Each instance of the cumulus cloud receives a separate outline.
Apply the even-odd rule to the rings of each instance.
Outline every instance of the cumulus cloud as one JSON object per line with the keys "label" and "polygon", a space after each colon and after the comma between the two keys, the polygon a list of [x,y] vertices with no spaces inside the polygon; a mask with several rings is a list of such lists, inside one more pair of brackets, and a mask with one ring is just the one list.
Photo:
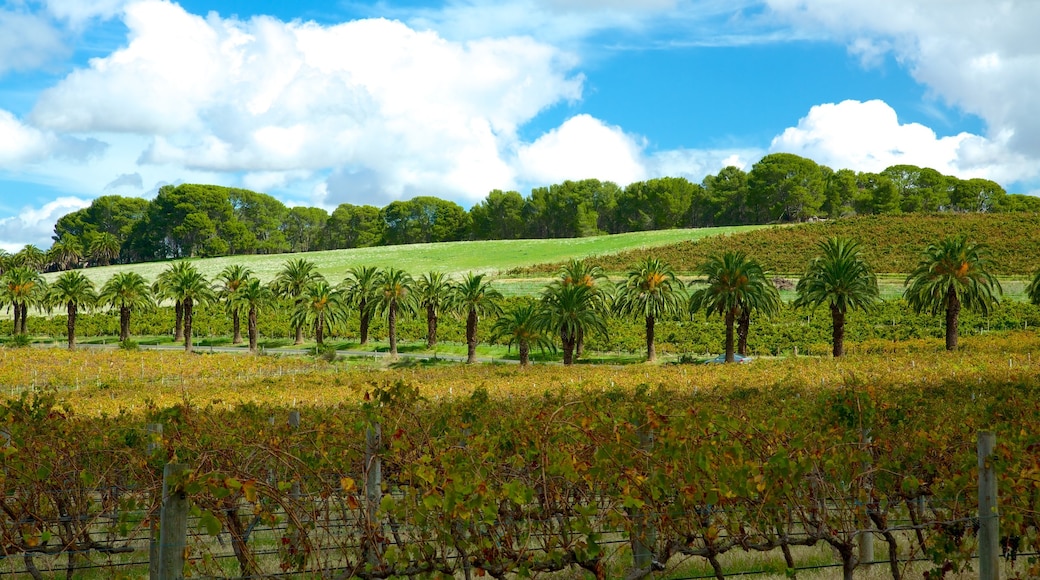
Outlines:
{"label": "cumulus cloud", "polygon": [[747,148],[745,149],[683,149],[657,152],[647,160],[648,172],[653,176],[666,176],[683,177],[694,183],[700,183],[706,175],[711,175],[728,166],[734,166],[746,171],[765,154],[762,149]]}
{"label": "cumulus cloud", "polygon": [[582,78],[572,73],[575,58],[553,47],[522,37],[451,42],[430,31],[417,31],[397,21],[370,19],[330,26],[257,17],[246,21],[191,15],[177,5],[155,0],[128,4],[124,19],[129,31],[127,46],[74,72],[41,95],[30,117],[34,124],[52,131],[83,133],[107,132],[147,136],[150,142],[135,159],[139,166],[162,166],[228,174],[247,173],[252,183],[284,183],[338,170],[343,175],[366,171],[390,198],[421,192],[475,201],[491,189],[512,184],[516,173],[505,159],[517,146],[516,130],[548,106],[581,96]]}
{"label": "cumulus cloud", "polygon": [[44,133],[32,127],[25,125],[10,112],[0,109],[0,168],[7,168],[40,158],[48,151],[48,138]]}
{"label": "cumulus cloud", "polygon": [[16,252],[29,243],[34,244],[42,248],[49,247],[54,224],[60,217],[68,213],[87,207],[90,202],[77,197],[61,197],[45,204],[41,207],[26,207],[16,216],[0,219],[0,247],[9,252]]}
{"label": "cumulus cloud", "polygon": [[65,54],[69,51],[64,44],[60,31],[47,19],[41,15],[24,13],[5,10],[0,10],[0,74],[13,70],[24,70],[39,67],[49,62],[54,58]]}
{"label": "cumulus cloud", "polygon": [[95,18],[108,19],[119,15],[129,0],[46,0],[45,4],[48,11],[55,16],[69,22],[75,26],[81,25],[88,20]]}
{"label": "cumulus cloud", "polygon": [[864,102],[848,100],[840,103],[832,103],[815,106],[798,123],[773,139],[770,150],[799,154],[835,168],[849,168],[861,171],[878,172],[892,165],[909,164],[934,168],[944,173],[965,177],[985,177],[1002,182],[1015,181],[1036,176],[1038,170],[1026,157],[1009,150],[1006,136],[998,136],[992,139],[967,133],[939,138],[932,129],[917,123],[899,123],[896,111],[883,101],[875,100]]}
{"label": "cumulus cloud", "polygon": [[571,118],[560,126],[520,149],[517,156],[523,181],[546,184],[569,180],[596,178],[613,181],[623,186],[647,177],[641,159],[643,144],[618,127],[610,126],[591,116],[583,114]]}
{"label": "cumulus cloud", "polygon": [[890,54],[907,67],[915,79],[927,86],[938,98],[986,120],[988,139],[1005,142],[1012,152],[1040,159],[1040,116],[1035,113],[1040,97],[1040,45],[1035,29],[1040,19],[1040,2],[951,2],[947,0],[875,0],[867,3],[857,0],[765,0],[774,13],[805,29],[829,31],[831,37],[846,41],[852,52],[868,62],[876,62],[883,54]]}

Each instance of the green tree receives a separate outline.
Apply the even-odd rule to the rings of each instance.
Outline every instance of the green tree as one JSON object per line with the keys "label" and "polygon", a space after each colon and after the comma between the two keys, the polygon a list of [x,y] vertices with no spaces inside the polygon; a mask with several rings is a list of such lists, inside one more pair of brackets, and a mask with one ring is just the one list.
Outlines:
{"label": "green tree", "polygon": [[238,241],[232,245],[236,254],[249,253],[270,254],[288,251],[289,245],[281,229],[289,211],[280,201],[269,195],[242,189],[231,189],[227,192],[232,208],[234,221],[242,226],[242,231],[236,231]]}
{"label": "green tree", "polygon": [[174,342],[180,342],[184,340],[183,322],[184,318],[184,303],[172,294],[172,281],[176,278],[181,277],[194,268],[189,262],[183,260],[172,263],[158,275],[152,287],[152,293],[157,301],[170,300],[174,303],[175,322],[174,331]]}
{"label": "green tree", "polygon": [[707,176],[702,183],[706,192],[703,200],[695,200],[691,204],[691,220],[690,225],[699,227],[719,225],[739,225],[755,223],[757,217],[749,206],[748,174],[736,166],[727,166],[714,176]]}
{"label": "green tree", "polygon": [[[605,288],[608,281],[606,274],[601,267],[584,260],[571,259],[560,268],[558,272],[559,279],[558,283],[565,286],[572,285],[588,286],[591,290],[591,294],[598,306],[606,307],[607,300],[609,293]],[[584,329],[579,325],[575,338],[575,358],[582,358],[584,351]]]}
{"label": "green tree", "polygon": [[906,278],[904,296],[910,306],[918,313],[928,310],[934,315],[945,309],[946,350],[951,351],[957,348],[959,314],[963,307],[986,314],[999,300],[1002,290],[999,282],[991,272],[994,266],[988,256],[988,248],[983,244],[970,243],[965,236],[944,238],[940,243],[928,246],[916,268]]}
{"label": "green tree", "polygon": [[396,359],[398,355],[397,334],[397,319],[399,312],[412,312],[414,305],[413,286],[414,282],[409,274],[393,267],[379,272],[378,279],[377,306],[380,313],[386,315],[391,359]]}
{"label": "green tree", "polygon": [[1037,270],[1034,274],[1032,279],[1025,289],[1026,296],[1032,304],[1040,306],[1040,270]]}
{"label": "green tree", "polygon": [[151,293],[146,280],[139,274],[135,272],[118,272],[107,280],[100,290],[99,303],[109,307],[119,309],[120,329],[119,340],[124,341],[129,340],[131,312],[135,309],[145,309],[152,306]]}
{"label": "green tree", "polygon": [[323,347],[326,330],[331,329],[332,325],[341,323],[346,318],[348,310],[348,304],[341,291],[329,285],[325,279],[317,279],[306,287],[296,304],[291,316],[292,323],[297,327],[312,326],[318,347]]}
{"label": "green tree", "polygon": [[816,308],[826,303],[831,311],[832,325],[832,353],[835,358],[844,356],[845,321],[848,310],[869,310],[880,300],[876,276],[861,256],[858,242],[842,238],[831,238],[818,244],[821,254],[815,257],[796,286],[797,297],[793,306]]}
{"label": "green tree", "polygon": [[343,284],[346,298],[350,304],[358,309],[359,315],[359,336],[360,344],[365,346],[368,342],[371,318],[379,302],[380,286],[380,272],[378,268],[367,266],[356,266],[349,269],[347,276]]}
{"label": "green tree", "polygon": [[193,333],[194,309],[197,304],[209,302],[216,298],[208,280],[193,266],[189,264],[184,268],[176,269],[168,282],[168,294],[174,301],[182,303],[184,346],[186,352],[193,352]]}
{"label": "green tree", "polygon": [[490,192],[485,199],[471,208],[469,213],[471,221],[472,238],[479,240],[517,239],[523,237],[526,227],[523,216],[524,200],[520,193],[513,191],[504,192],[496,189]]}
{"label": "green tree", "polygon": [[681,177],[664,177],[633,183],[627,186],[617,199],[616,218],[619,231],[645,231],[684,227],[689,224],[693,201],[697,197],[701,197],[703,188]]}
{"label": "green tree", "polygon": [[46,253],[36,246],[32,244],[27,244],[13,256],[13,262],[17,265],[29,268],[38,272],[42,270],[47,260]]}
{"label": "green tree", "polygon": [[452,292],[452,286],[444,273],[436,272],[430,272],[420,276],[416,283],[416,297],[419,308],[425,311],[427,322],[427,349],[435,349],[437,342],[438,316],[448,305]]}
{"label": "green tree", "polygon": [[261,283],[258,278],[251,277],[236,291],[233,300],[238,307],[247,311],[247,334],[250,353],[256,353],[258,340],[258,316],[260,312],[273,304],[275,300],[275,295],[271,288]]}
{"label": "green tree", "polygon": [[291,252],[306,252],[321,249],[323,245],[323,240],[326,234],[325,228],[329,218],[328,214],[324,209],[305,207],[293,207],[288,210],[281,228],[285,238],[289,244]]}
{"label": "green tree", "polygon": [[605,336],[607,332],[603,295],[592,286],[572,284],[568,285],[555,282],[547,286],[542,294],[539,312],[540,327],[555,333],[561,338],[563,350],[564,365],[573,365],[575,358],[575,353],[579,335],[584,336],[590,332],[597,332]]}
{"label": "green tree", "polygon": [[427,196],[419,196],[407,201],[394,201],[379,212],[383,222],[383,241],[390,245],[455,241],[464,239],[469,234],[469,216],[462,207],[456,203]]}
{"label": "green tree", "polygon": [[227,310],[231,315],[233,334],[232,344],[237,345],[243,342],[241,333],[240,314],[240,308],[235,299],[235,295],[253,275],[253,271],[249,268],[239,264],[231,264],[224,268],[217,276],[217,285],[215,289],[219,300],[223,301]]}
{"label": "green tree", "polygon": [[543,352],[548,349],[555,349],[553,343],[543,331],[543,326],[539,319],[539,312],[536,304],[528,302],[515,306],[502,314],[497,319],[491,329],[492,335],[491,340],[498,341],[505,339],[509,348],[515,343],[518,348],[520,367],[527,367],[530,362],[530,352],[532,346],[539,347]]}
{"label": "green tree", "polygon": [[707,286],[693,292],[690,299],[690,313],[695,313],[703,309],[709,318],[713,313],[723,316],[726,328],[725,349],[725,362],[734,362],[734,332],[737,319],[743,309],[760,308],[767,308],[770,303],[779,303],[779,294],[757,261],[750,259],[742,252],[726,252],[721,255],[711,256],[697,268],[697,273],[707,277]]}
{"label": "green tree", "polygon": [[345,203],[337,207],[326,222],[326,231],[324,237],[324,244],[327,249],[355,248],[376,246],[382,243],[382,222],[379,208],[368,205],[357,206]]}
{"label": "green tree", "polygon": [[655,258],[648,257],[641,261],[633,270],[629,271],[625,283],[619,288],[614,301],[614,310],[619,314],[627,316],[640,316],[644,319],[647,350],[647,362],[656,361],[655,334],[655,324],[658,319],[681,314],[685,301],[684,283],[678,279],[670,266]]}
{"label": "green tree", "polygon": [[73,236],[64,236],[53,243],[47,254],[47,261],[59,270],[67,270],[79,266],[83,259],[82,248],[78,240]]}
{"label": "green tree", "polygon": [[69,350],[74,350],[76,342],[76,325],[79,309],[92,307],[97,301],[97,296],[92,282],[79,271],[68,271],[61,274],[49,288],[46,302],[50,305],[65,305],[67,314],[67,344]]}
{"label": "green tree", "polygon": [[[272,287],[278,297],[290,300],[295,308],[309,285],[318,280],[320,276],[317,272],[315,264],[303,258],[287,260],[272,282]],[[292,322],[295,335],[295,345],[303,344],[303,326]]]}
{"label": "green tree", "polygon": [[774,153],[764,157],[754,165],[748,175],[748,205],[757,217],[757,223],[779,222],[798,222],[817,215],[824,201],[824,176],[820,166],[810,159],[787,153]]}
{"label": "green tree", "polygon": [[491,287],[490,281],[486,280],[484,274],[476,274],[469,272],[451,288],[451,301],[455,309],[466,316],[467,364],[476,363],[477,327],[480,316],[498,315],[501,311],[501,307],[498,301],[502,299],[501,292]]}
{"label": "green tree", "polygon": [[115,235],[107,232],[99,232],[92,237],[88,250],[88,254],[91,262],[96,266],[105,266],[110,264],[119,258],[121,250],[121,246],[119,241]]}
{"label": "green tree", "polygon": [[12,335],[27,334],[27,325],[28,309],[30,305],[42,305],[45,299],[47,291],[46,284],[39,272],[32,268],[24,266],[14,266],[5,271],[2,280],[4,285],[0,289],[3,293],[3,301],[12,305],[14,313]]}

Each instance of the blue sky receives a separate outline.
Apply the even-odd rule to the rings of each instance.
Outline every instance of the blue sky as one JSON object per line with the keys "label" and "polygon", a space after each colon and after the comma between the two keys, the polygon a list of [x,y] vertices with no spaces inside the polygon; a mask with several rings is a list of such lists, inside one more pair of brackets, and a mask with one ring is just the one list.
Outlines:
{"label": "blue sky", "polygon": [[698,182],[728,164],[748,169],[764,154],[786,150],[834,167],[876,172],[898,162],[934,167],[947,174],[994,179],[1015,193],[1040,193],[1040,117],[1034,113],[1040,93],[1040,43],[1031,26],[1040,20],[1040,3],[1027,1],[915,0],[387,0],[381,2],[162,0],[6,0],[0,9],[0,246],[12,251],[30,242],[47,248],[55,219],[105,194],[150,197],[164,183],[213,183],[267,192],[286,202],[333,208],[342,202],[381,204],[422,194],[442,196],[468,207],[496,188],[528,192],[532,187],[589,176],[625,184],[662,175],[681,175]]}

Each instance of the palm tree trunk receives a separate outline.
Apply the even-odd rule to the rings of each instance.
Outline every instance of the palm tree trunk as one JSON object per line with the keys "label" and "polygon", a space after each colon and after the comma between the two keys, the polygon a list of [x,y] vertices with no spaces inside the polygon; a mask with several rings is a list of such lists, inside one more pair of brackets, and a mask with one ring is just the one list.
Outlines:
{"label": "palm tree trunk", "polygon": [[471,364],[477,362],[476,351],[476,345],[477,343],[476,334],[478,318],[475,308],[470,308],[467,318],[466,329],[467,353],[467,364]]}
{"label": "palm tree trunk", "polygon": [[388,335],[390,346],[390,356],[392,359],[396,359],[398,355],[397,340],[397,323],[396,319],[397,311],[397,304],[392,302],[389,306],[388,311]]}
{"label": "palm tree trunk", "polygon": [[575,350],[576,358],[581,358],[584,353],[584,329],[579,327],[577,330],[575,344]]}
{"label": "palm tree trunk", "polygon": [[16,302],[13,304],[14,315],[12,333],[13,336],[19,334],[21,326],[20,324],[21,318],[21,312],[20,303]]}
{"label": "palm tree trunk", "polygon": [[177,342],[184,340],[184,332],[183,328],[184,318],[184,307],[182,301],[177,301],[175,305],[175,334],[174,341]]}
{"label": "palm tree trunk", "polygon": [[427,314],[427,349],[432,349],[436,347],[437,341],[437,331],[438,319],[436,309],[432,304],[426,306]]}
{"label": "palm tree trunk", "polygon": [[185,351],[189,353],[193,351],[193,338],[192,334],[193,320],[193,301],[190,297],[184,300],[183,307],[183,328]]}
{"label": "palm tree trunk", "polygon": [[69,301],[67,304],[67,337],[68,350],[75,350],[75,330],[77,311],[77,306],[75,302]]}
{"label": "palm tree trunk", "polygon": [[294,345],[298,345],[302,344],[304,340],[303,331],[303,325],[299,325],[295,327],[295,340]]}
{"label": "palm tree trunk", "polygon": [[528,367],[530,360],[530,345],[528,341],[521,339],[519,342],[519,347],[520,367]]}
{"label": "palm tree trunk", "polygon": [[23,301],[21,304],[20,331],[20,334],[25,335],[27,334],[27,323],[28,307],[28,303]]}
{"label": "palm tree trunk", "polygon": [[257,347],[258,336],[257,327],[257,308],[254,306],[250,308],[248,315],[248,328],[247,330],[249,342],[249,349],[250,353],[257,353]]}
{"label": "palm tree trunk", "polygon": [[371,315],[368,309],[367,300],[363,298],[359,301],[359,308],[360,326],[359,330],[360,340],[360,345],[366,345],[368,342],[368,338]]}
{"label": "palm tree trunk", "polygon": [[563,363],[566,367],[572,365],[574,361],[574,353],[577,339],[568,332],[561,330],[561,335],[563,347]]}
{"label": "palm tree trunk", "polygon": [[742,356],[747,356],[747,341],[749,332],[750,320],[750,310],[746,308],[742,308],[738,319],[737,328],[737,353]]}
{"label": "palm tree trunk", "polygon": [[734,362],[734,329],[737,312],[737,308],[732,308],[727,311],[725,318],[726,331],[725,340],[725,362],[728,363]]}
{"label": "palm tree trunk", "polygon": [[318,347],[324,347],[324,315],[320,313],[316,316],[315,323],[315,334],[316,342]]}
{"label": "palm tree trunk", "polygon": [[125,341],[129,340],[130,307],[124,306],[120,306],[120,340]]}
{"label": "palm tree trunk", "polygon": [[238,307],[232,310],[233,336],[232,344],[236,345],[241,344],[243,340],[241,332],[240,315]]}
{"label": "palm tree trunk", "polygon": [[839,309],[836,305],[831,304],[832,324],[832,346],[833,344],[832,354],[834,358],[838,358],[844,356],[845,313]]}
{"label": "palm tree trunk", "polygon": [[946,334],[946,351],[954,351],[958,345],[958,323],[961,306],[959,298],[953,285],[951,284],[947,293],[946,326],[945,332]]}
{"label": "palm tree trunk", "polygon": [[656,362],[655,333],[655,318],[652,316],[647,316],[645,320],[647,353],[647,362]]}

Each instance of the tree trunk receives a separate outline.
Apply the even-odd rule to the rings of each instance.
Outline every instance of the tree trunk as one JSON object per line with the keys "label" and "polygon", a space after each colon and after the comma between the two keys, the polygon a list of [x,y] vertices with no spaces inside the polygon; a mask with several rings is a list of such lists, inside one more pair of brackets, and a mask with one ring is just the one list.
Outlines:
{"label": "tree trunk", "polygon": [[243,340],[241,332],[240,313],[238,308],[234,308],[232,311],[233,335],[232,345],[242,344]]}
{"label": "tree trunk", "polygon": [[178,300],[175,304],[175,333],[174,342],[180,342],[184,340],[183,321],[184,323],[184,310],[183,303]]}
{"label": "tree trunk", "polygon": [[959,298],[953,285],[951,283],[947,293],[946,326],[946,350],[951,351],[956,350],[958,343],[958,327],[959,313],[961,309],[961,304]]}
{"label": "tree trunk", "polygon": [[576,332],[575,345],[575,358],[581,358],[584,353],[584,332],[583,328],[579,327]]}
{"label": "tree trunk", "polygon": [[27,326],[28,304],[27,302],[22,302],[21,305],[20,332],[20,334],[25,335],[27,334]]}
{"label": "tree trunk", "polygon": [[388,310],[388,335],[390,346],[390,358],[395,360],[398,356],[397,339],[397,323],[396,319],[397,311],[397,307],[396,303],[390,303]]}
{"label": "tree trunk", "polygon": [[360,345],[366,345],[368,342],[368,338],[371,315],[369,311],[366,299],[362,298],[359,302],[359,310],[360,326],[359,330],[360,340]]}
{"label": "tree trunk", "polygon": [[21,327],[21,307],[19,302],[15,302],[13,306],[14,314],[13,324],[12,335],[16,335],[20,333]]}
{"label": "tree trunk", "polygon": [[737,308],[730,308],[725,315],[725,324],[726,328],[725,341],[725,362],[728,363],[734,362],[734,328],[737,312]]}
{"label": "tree trunk", "polygon": [[840,310],[836,305],[832,304],[830,307],[832,316],[832,346],[833,344],[832,354],[834,358],[844,357],[845,313]]}
{"label": "tree trunk", "polygon": [[566,367],[572,365],[574,361],[574,352],[576,344],[576,337],[574,337],[569,333],[561,330],[561,335],[563,347],[563,363]]}
{"label": "tree trunk", "polygon": [[519,347],[520,367],[528,367],[530,360],[530,345],[528,341],[521,339],[519,342]]}
{"label": "tree trunk", "polygon": [[304,340],[303,331],[303,326],[299,325],[295,327],[295,339],[294,344],[298,345],[302,344]]}
{"label": "tree trunk", "polygon": [[316,342],[318,347],[324,347],[324,318],[323,314],[318,314],[315,320],[315,334]]}
{"label": "tree trunk", "polygon": [[647,316],[645,320],[647,354],[647,362],[656,362],[655,333],[655,318],[652,316]]}
{"label": "tree trunk", "polygon": [[75,330],[77,311],[77,306],[75,302],[69,301],[67,304],[67,337],[68,350],[75,350]]}
{"label": "tree trunk", "polygon": [[437,342],[437,331],[438,319],[436,309],[432,304],[426,306],[427,314],[427,349],[435,349]]}
{"label": "tree trunk", "polygon": [[129,340],[130,307],[124,306],[120,306],[120,340],[125,341]]}
{"label": "tree trunk", "polygon": [[750,320],[750,310],[745,308],[741,308],[737,326],[737,353],[742,356],[747,356],[747,341],[749,332]]}
{"label": "tree trunk", "polygon": [[258,333],[257,330],[257,308],[254,306],[250,308],[248,315],[248,329],[247,329],[249,341],[249,351],[256,354],[257,350]]}
{"label": "tree trunk", "polygon": [[477,340],[476,335],[478,318],[475,308],[470,308],[467,318],[466,327],[467,355],[467,364],[471,364],[477,362],[476,351]]}
{"label": "tree trunk", "polygon": [[193,338],[192,334],[193,318],[193,301],[190,297],[184,300],[183,307],[183,330],[185,351],[189,353],[193,351]]}

